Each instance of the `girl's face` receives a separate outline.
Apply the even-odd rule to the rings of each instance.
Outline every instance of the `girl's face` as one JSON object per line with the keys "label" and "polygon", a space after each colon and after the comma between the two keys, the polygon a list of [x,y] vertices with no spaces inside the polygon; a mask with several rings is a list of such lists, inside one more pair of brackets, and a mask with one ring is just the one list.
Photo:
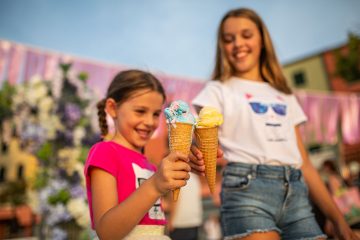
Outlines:
{"label": "girl's face", "polygon": [[252,80],[260,80],[259,60],[262,47],[262,41],[261,36],[259,30],[254,22],[247,18],[241,17],[231,17],[226,19],[223,25],[223,29],[222,42],[225,55],[231,65],[235,71],[236,76]]}
{"label": "girl's face", "polygon": [[139,90],[132,95],[131,97],[118,106],[113,99],[108,99],[106,106],[107,111],[114,120],[116,131],[116,133],[113,139],[115,141],[130,149],[140,152],[145,145],[150,139],[159,124],[159,119],[161,112],[164,99],[162,95],[155,91],[143,90]]}

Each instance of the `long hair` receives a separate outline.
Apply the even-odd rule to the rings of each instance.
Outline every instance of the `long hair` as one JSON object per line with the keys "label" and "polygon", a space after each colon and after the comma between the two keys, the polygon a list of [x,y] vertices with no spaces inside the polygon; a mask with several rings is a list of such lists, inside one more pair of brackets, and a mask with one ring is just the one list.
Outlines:
{"label": "long hair", "polygon": [[260,57],[260,73],[262,78],[272,86],[278,90],[287,94],[291,94],[292,92],[290,88],[288,87],[285,76],[284,76],[273,46],[270,35],[265,24],[257,13],[250,9],[244,8],[230,10],[222,19],[219,26],[217,34],[217,39],[216,56],[214,69],[212,75],[212,80],[221,81],[225,81],[234,75],[235,70],[231,65],[224,53],[223,40],[223,29],[225,21],[229,18],[234,17],[241,17],[246,18],[254,22],[258,29],[260,33],[262,41],[263,46],[261,50]]}
{"label": "long hair", "polygon": [[164,102],[166,98],[165,92],[162,85],[158,79],[150,73],[138,70],[128,70],[120,72],[116,75],[110,84],[106,93],[106,97],[97,103],[99,124],[102,137],[108,135],[108,127],[106,119],[105,104],[107,99],[110,98],[114,99],[118,106],[121,104],[132,96],[136,92],[140,90],[144,90],[155,91],[159,93],[163,96]]}

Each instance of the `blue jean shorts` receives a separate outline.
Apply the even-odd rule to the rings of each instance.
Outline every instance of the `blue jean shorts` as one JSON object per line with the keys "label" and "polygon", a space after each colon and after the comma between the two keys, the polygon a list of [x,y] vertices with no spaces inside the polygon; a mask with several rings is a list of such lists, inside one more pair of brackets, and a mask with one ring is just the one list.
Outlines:
{"label": "blue jean shorts", "polygon": [[244,237],[253,233],[274,231],[278,232],[282,239],[317,239],[320,237],[326,238],[315,219],[308,196],[308,190],[300,170],[287,166],[253,165],[241,163],[229,163],[225,168],[223,174],[221,197],[221,224],[225,240],[227,240]]}

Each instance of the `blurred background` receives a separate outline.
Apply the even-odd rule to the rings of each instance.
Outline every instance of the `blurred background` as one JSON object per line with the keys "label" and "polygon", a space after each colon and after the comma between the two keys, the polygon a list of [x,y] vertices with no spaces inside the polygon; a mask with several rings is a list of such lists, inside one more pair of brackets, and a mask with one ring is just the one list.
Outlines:
{"label": "blurred background", "polygon": [[[84,190],[83,167],[89,147],[99,139],[95,104],[100,99],[112,78],[118,71],[130,68],[137,68],[150,71],[161,80],[167,92],[168,102],[179,99],[189,102],[199,92],[210,77],[214,61],[216,34],[218,24],[225,13],[231,8],[248,7],[254,9],[264,20],[269,30],[288,82],[293,89],[309,119],[302,129],[303,138],[313,163],[320,171],[338,205],[354,229],[359,228],[360,218],[359,180],[360,140],[360,0],[327,0],[292,2],[281,0],[264,1],[258,0],[204,0],[190,1],[140,0],[102,1],[0,0],[0,231],[0,239],[20,238],[37,239],[89,239],[94,235],[90,229],[87,202]],[[216,192],[211,195],[204,179],[200,177],[201,187],[199,193],[202,203],[202,223],[199,227],[201,239],[221,239],[218,229],[219,186]],[[167,129],[163,118],[160,126],[146,149],[146,154],[156,165],[167,151]],[[322,215],[318,213],[318,219],[325,231],[331,236],[331,228]],[[218,181],[220,182],[222,168],[227,162],[220,162],[218,166]]]}

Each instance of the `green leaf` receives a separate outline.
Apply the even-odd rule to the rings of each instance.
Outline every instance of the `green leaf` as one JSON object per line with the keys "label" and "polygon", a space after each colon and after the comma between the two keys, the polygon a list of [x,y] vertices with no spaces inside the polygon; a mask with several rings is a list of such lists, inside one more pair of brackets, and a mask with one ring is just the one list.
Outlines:
{"label": "green leaf", "polygon": [[80,79],[83,83],[87,83],[86,82],[89,76],[88,73],[84,72],[80,72],[77,77],[79,78],[77,79]]}
{"label": "green leaf", "polygon": [[40,160],[44,161],[45,164],[48,164],[53,156],[54,156],[53,152],[54,148],[52,143],[50,142],[45,142],[36,153],[36,155]]}
{"label": "green leaf", "polygon": [[34,188],[39,190],[40,189],[41,189],[47,186],[49,179],[49,175],[47,171],[46,170],[42,170],[44,171],[41,171],[37,174],[34,185]]}
{"label": "green leaf", "polygon": [[69,191],[66,189],[61,189],[60,191],[55,194],[48,197],[48,202],[52,205],[56,205],[58,203],[66,204],[70,199],[71,196]]}
{"label": "green leaf", "polygon": [[90,148],[91,147],[85,146],[81,148],[81,150],[80,155],[78,160],[82,163],[85,164],[85,162],[87,158]]}
{"label": "green leaf", "polygon": [[336,68],[335,75],[338,76],[342,77],[344,79],[349,83],[360,81],[360,37],[353,33],[350,33],[348,37],[348,41],[347,45],[348,49],[348,53],[346,54],[341,53],[339,49],[334,52],[336,60]]}
{"label": "green leaf", "polygon": [[72,63],[61,63],[59,64],[61,69],[62,69],[64,76],[64,77],[67,76],[68,72],[70,69],[72,65]]}
{"label": "green leaf", "polygon": [[12,108],[12,102],[13,96],[15,92],[15,87],[11,85],[8,81],[5,80],[0,90],[0,121],[2,122],[4,119],[12,117],[13,113],[12,112],[11,106]]}

